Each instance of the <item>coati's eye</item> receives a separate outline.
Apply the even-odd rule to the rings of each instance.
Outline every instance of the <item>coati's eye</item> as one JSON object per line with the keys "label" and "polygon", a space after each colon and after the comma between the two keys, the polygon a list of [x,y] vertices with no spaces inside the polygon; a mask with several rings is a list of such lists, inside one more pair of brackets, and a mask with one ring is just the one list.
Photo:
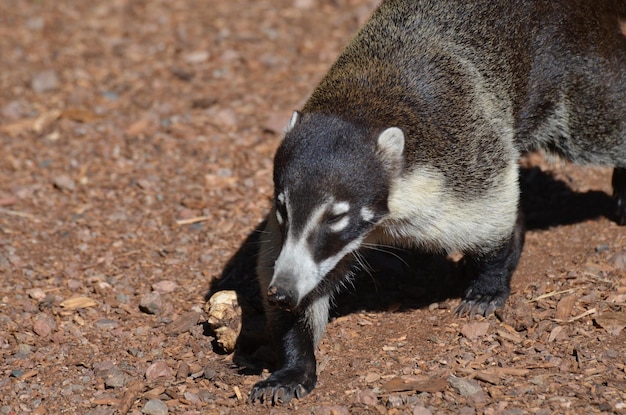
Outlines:
{"label": "coati's eye", "polygon": [[282,226],[285,223],[287,214],[285,204],[285,194],[281,192],[277,196],[275,200],[275,213],[278,224]]}
{"label": "coati's eye", "polygon": [[283,215],[278,207],[275,209],[275,213],[278,224],[282,226],[283,225],[285,221]]}
{"label": "coati's eye", "polygon": [[346,228],[350,221],[349,213],[350,209],[350,203],[343,201],[334,203],[326,214],[325,223],[333,232],[339,232]]}

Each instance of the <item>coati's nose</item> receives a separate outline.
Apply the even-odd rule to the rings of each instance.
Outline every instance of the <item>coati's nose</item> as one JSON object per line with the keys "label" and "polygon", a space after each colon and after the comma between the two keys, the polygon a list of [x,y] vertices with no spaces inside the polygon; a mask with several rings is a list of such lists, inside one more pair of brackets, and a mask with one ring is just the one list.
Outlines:
{"label": "coati's nose", "polygon": [[279,288],[275,286],[270,286],[267,293],[268,297],[268,301],[272,304],[282,309],[289,311],[293,309],[296,305],[295,293],[291,290],[286,290]]}

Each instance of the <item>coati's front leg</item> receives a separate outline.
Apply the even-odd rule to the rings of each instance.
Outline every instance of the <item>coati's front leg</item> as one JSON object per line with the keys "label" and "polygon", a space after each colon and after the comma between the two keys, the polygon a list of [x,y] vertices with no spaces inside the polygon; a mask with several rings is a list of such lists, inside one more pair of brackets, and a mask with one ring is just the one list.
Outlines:
{"label": "coati's front leg", "polygon": [[615,167],[613,173],[612,180],[613,192],[613,196],[616,201],[617,206],[616,215],[616,219],[618,224],[622,225],[626,225],[626,168]]}
{"label": "coati's front leg", "polygon": [[275,371],[266,379],[255,384],[249,396],[249,402],[259,401],[272,404],[287,403],[295,397],[299,399],[307,395],[314,389],[317,380],[316,371],[316,361],[314,353],[318,339],[316,333],[321,333],[326,326],[328,315],[328,297],[322,297],[301,311],[289,312],[276,309],[268,315],[269,326],[276,350],[279,354],[279,369]]}
{"label": "coati's front leg", "polygon": [[272,302],[268,296],[268,288],[272,279],[275,261],[280,253],[283,240],[282,235],[276,220],[275,212],[273,209],[268,216],[267,223],[262,235],[257,266],[257,275],[263,297],[268,331],[278,358],[278,368],[266,379],[255,384],[249,396],[249,402],[286,403],[295,397],[302,398],[314,389],[316,382],[316,362],[314,351],[328,322],[329,296],[322,296],[310,300],[293,310],[287,310]]}
{"label": "coati's front leg", "polygon": [[510,293],[510,283],[512,275],[518,264],[524,243],[524,224],[522,211],[518,211],[518,218],[512,233],[508,240],[490,253],[479,255],[466,255],[465,260],[470,269],[476,276],[465,293],[464,298],[455,311],[460,317],[469,314],[470,318],[477,314],[487,316],[504,307],[506,301]]}

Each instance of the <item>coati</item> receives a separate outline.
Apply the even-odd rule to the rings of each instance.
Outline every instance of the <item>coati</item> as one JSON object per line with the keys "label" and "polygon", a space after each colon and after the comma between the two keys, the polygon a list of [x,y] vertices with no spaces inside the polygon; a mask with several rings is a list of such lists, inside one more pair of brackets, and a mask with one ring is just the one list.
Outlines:
{"label": "coati", "polygon": [[314,352],[327,323],[330,300],[350,270],[359,249],[372,244],[393,245],[433,252],[461,252],[478,272],[457,309],[459,315],[490,314],[504,306],[523,245],[524,233],[519,207],[518,158],[523,151],[542,150],[578,163],[614,166],[613,185],[619,223],[626,223],[626,0],[468,0],[460,2],[441,0],[383,0],[364,27],[350,42],[302,108],[293,114],[274,161],[275,198],[264,229],[256,268],[272,335],[281,359],[279,369],[253,387],[249,400],[276,403],[306,396],[316,385],[316,363]]}

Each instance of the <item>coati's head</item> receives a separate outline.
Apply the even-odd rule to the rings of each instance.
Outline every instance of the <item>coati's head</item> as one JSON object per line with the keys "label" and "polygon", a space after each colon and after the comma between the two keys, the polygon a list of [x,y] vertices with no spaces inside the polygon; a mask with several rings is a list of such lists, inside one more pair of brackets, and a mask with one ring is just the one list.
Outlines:
{"label": "coati's head", "polygon": [[275,196],[273,212],[282,236],[281,250],[274,265],[274,272],[268,291],[269,301],[287,309],[297,308],[305,297],[323,285],[329,274],[345,257],[357,249],[376,224],[389,213],[387,203],[392,178],[399,174],[403,164],[404,134],[398,127],[375,130],[360,127],[336,117],[315,113],[302,114],[295,112],[288,125],[285,138],[275,155],[274,172]]}

